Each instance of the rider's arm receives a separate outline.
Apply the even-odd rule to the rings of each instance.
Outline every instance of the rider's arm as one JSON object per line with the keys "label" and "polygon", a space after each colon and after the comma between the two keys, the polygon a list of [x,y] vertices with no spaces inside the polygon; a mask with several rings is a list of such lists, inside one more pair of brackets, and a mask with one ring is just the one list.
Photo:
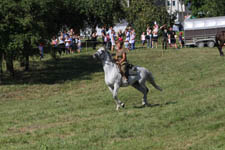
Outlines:
{"label": "rider's arm", "polygon": [[115,55],[114,59],[116,63],[120,63],[118,61],[118,57],[119,56]]}
{"label": "rider's arm", "polygon": [[117,62],[118,59],[118,56],[116,54],[114,58]]}
{"label": "rider's arm", "polygon": [[126,53],[123,53],[122,56],[123,56],[119,63],[120,63],[120,64],[126,60]]}
{"label": "rider's arm", "polygon": [[167,25],[165,24],[161,26],[160,29],[161,29]]}

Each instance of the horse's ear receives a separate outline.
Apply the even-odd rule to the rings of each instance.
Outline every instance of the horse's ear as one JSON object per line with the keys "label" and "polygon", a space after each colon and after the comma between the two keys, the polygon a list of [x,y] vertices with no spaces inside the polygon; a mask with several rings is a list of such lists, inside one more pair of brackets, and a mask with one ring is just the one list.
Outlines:
{"label": "horse's ear", "polygon": [[104,48],[106,52],[110,53],[109,49],[105,48]]}
{"label": "horse's ear", "polygon": [[97,49],[100,50],[104,50],[105,52],[105,48],[104,47],[100,47],[100,48]]}
{"label": "horse's ear", "polygon": [[101,47],[105,50],[103,51],[107,51],[108,50],[104,47]]}

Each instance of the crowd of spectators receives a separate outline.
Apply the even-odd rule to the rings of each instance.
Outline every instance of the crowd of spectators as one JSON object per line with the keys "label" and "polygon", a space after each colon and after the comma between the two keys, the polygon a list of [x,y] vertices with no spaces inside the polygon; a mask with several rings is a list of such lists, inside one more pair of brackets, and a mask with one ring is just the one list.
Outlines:
{"label": "crowd of spectators", "polygon": [[[160,27],[159,26],[156,22],[155,22],[153,27],[151,29],[148,25],[146,32],[142,32],[140,36],[142,46],[143,48],[147,42],[147,48],[156,48],[158,47],[158,43],[159,31],[161,31],[162,41],[162,49],[167,49],[169,45],[169,47],[173,47],[177,49],[178,49],[177,41],[176,39],[180,40],[179,41],[178,43],[180,48],[182,48],[184,44],[183,37],[182,38],[182,33],[181,31],[177,37],[175,30],[174,32],[171,27],[169,29],[166,24]],[[107,49],[113,51],[111,52],[115,51],[116,40],[125,42],[124,43],[124,48],[128,51],[133,50],[137,47],[135,46],[136,40],[136,35],[135,31],[136,30],[131,27],[127,27],[124,32],[120,29],[117,33],[113,28],[114,27],[109,27],[106,31],[106,27],[102,27],[101,32],[101,36],[103,45]],[[75,30],[72,29],[68,30],[64,30],[60,33],[58,37],[57,36],[53,36],[51,40],[51,44],[54,49],[57,49],[60,54],[63,52],[67,54],[71,54],[76,52],[80,54],[82,47],[81,37],[77,34],[76,35],[74,31]],[[97,43],[98,37],[98,36],[96,31],[94,31],[91,36],[92,47],[95,51]],[[40,44],[39,47],[41,58],[43,58],[43,44]]]}
{"label": "crowd of spectators", "polygon": [[121,31],[123,30],[120,30],[116,33],[112,26],[110,27],[107,32],[105,27],[102,27],[102,29],[101,33],[103,45],[107,48],[105,49],[111,50],[113,52],[115,49],[116,41],[124,41],[125,48],[129,51],[130,50],[134,50],[135,48],[135,43],[136,35],[135,30],[130,27],[126,28],[124,32]]}
{"label": "crowd of spectators", "polygon": [[51,42],[52,47],[59,50],[60,54],[63,52],[65,52],[67,54],[71,54],[76,52],[80,53],[81,51],[81,37],[79,35],[75,34],[74,30],[72,29],[68,30],[68,31],[66,30],[62,31],[58,37],[54,36],[52,37]]}
{"label": "crowd of spectators", "polygon": [[[168,29],[167,25],[162,25],[164,26],[159,27],[157,23],[155,22],[152,30],[150,27],[147,27],[146,32],[146,37],[144,31],[141,36],[142,44],[144,46],[146,40],[147,44],[147,48],[157,48],[158,46],[158,33],[161,29],[162,41],[162,49],[167,49],[168,45],[169,47],[173,47],[177,49],[178,49],[177,40],[177,35],[175,31],[174,32],[172,27],[169,27]],[[183,37],[183,33],[181,32],[180,31],[178,37],[179,43],[179,47],[182,48],[183,48],[184,42]]]}
{"label": "crowd of spectators", "polygon": [[[147,42],[147,48],[158,48],[159,31],[160,32],[161,32],[162,45],[162,49],[167,49],[169,45],[169,47],[178,49],[177,40],[178,38],[179,42],[178,43],[180,48],[182,48],[184,44],[184,43],[182,35],[184,35],[180,31],[178,37],[175,31],[174,32],[172,27],[167,28],[167,24],[160,27],[159,26],[155,21],[153,28],[147,27],[146,32],[142,32],[140,36],[142,46],[143,48]],[[135,47],[136,40],[136,36],[135,29],[131,28],[132,27],[127,27],[123,33],[121,29],[116,33],[112,26],[106,31],[106,27],[102,27],[101,33],[102,38],[102,42],[105,47],[113,52],[115,48],[116,41],[124,41],[124,46],[128,51],[133,50],[137,47]]]}

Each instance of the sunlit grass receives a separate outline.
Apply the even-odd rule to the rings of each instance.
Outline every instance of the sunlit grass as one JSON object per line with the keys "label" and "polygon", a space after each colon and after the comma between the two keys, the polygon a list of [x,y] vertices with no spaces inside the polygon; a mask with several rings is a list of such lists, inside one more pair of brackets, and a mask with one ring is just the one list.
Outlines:
{"label": "sunlit grass", "polygon": [[148,95],[148,101],[156,107],[137,108],[141,105],[142,94],[131,87],[127,88],[121,88],[119,92],[119,98],[126,103],[126,109],[121,109],[118,113],[115,109],[115,104],[111,94],[104,83],[104,76],[101,64],[92,60],[91,55],[94,51],[89,51],[79,54],[69,55],[65,55],[56,61],[47,56],[44,60],[40,61],[34,58],[31,63],[32,68],[30,72],[17,72],[15,80],[5,76],[3,83],[0,87],[0,149],[5,150],[23,149],[24,150],[38,149],[45,150],[60,150],[65,149],[74,150],[136,150],[221,150],[225,149],[225,120],[224,116],[225,112],[225,75],[224,77],[225,58],[220,57],[216,48],[211,49],[186,48],[181,50],[170,49],[166,51],[159,49],[138,49],[128,53],[128,58],[130,63],[148,68],[153,74],[157,83],[165,90],[161,93],[149,84],[147,84],[151,91]]}

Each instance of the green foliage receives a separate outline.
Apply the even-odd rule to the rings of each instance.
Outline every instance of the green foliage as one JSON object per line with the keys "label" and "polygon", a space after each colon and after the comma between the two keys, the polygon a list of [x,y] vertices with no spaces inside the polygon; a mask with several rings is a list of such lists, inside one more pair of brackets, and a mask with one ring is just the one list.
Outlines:
{"label": "green foliage", "polygon": [[[75,28],[75,32],[79,33],[80,29],[84,28],[88,26],[94,28],[98,25],[98,26],[107,25],[113,25],[115,21],[117,21],[124,17],[123,8],[123,1],[117,0],[112,1],[110,0],[100,0],[98,1],[92,0],[28,0],[2,0],[0,7],[0,33],[1,37],[0,39],[1,51],[3,51],[6,57],[11,59],[5,59],[11,61],[18,60],[22,60],[26,57],[28,61],[29,61],[29,56],[37,54],[37,50],[35,50],[40,42],[40,40],[50,39],[54,35],[58,34],[62,27],[66,26],[70,28]],[[29,62],[25,63],[29,64]]]}
{"label": "green foliage", "polygon": [[113,25],[118,22],[125,17],[125,9],[124,11],[125,1],[123,0],[97,0],[99,1],[93,0],[83,0],[82,3],[84,4],[83,8],[85,12],[86,16],[86,21],[88,25],[94,29],[95,29],[96,26],[106,26],[108,27]]}
{"label": "green foliage", "polygon": [[196,17],[210,17],[221,16],[225,16],[225,1],[223,0],[187,0],[186,3],[191,3],[191,7],[192,15]]}
{"label": "green foliage", "polygon": [[137,35],[139,35],[146,30],[147,26],[151,26],[152,27],[155,20],[159,25],[167,24],[170,20],[170,17],[165,7],[155,5],[154,1],[144,0],[132,0],[129,8],[127,8],[127,20],[131,26],[132,26],[136,29]]}

